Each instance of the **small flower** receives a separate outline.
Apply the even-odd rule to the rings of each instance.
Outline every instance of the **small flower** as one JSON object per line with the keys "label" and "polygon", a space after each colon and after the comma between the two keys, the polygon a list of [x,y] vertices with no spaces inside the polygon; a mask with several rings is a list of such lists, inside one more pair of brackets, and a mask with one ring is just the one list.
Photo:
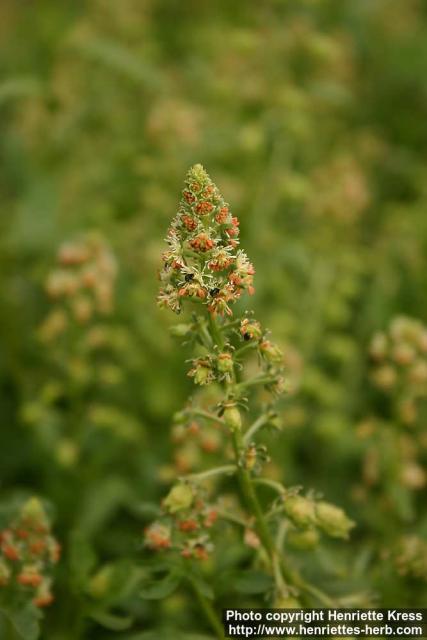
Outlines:
{"label": "small flower", "polygon": [[262,335],[262,331],[260,323],[257,321],[246,318],[242,320],[240,327],[240,332],[243,337],[245,341],[253,340],[257,340],[261,339]]}
{"label": "small flower", "polygon": [[188,373],[189,376],[194,378],[194,383],[203,386],[209,384],[215,380],[215,375],[210,358],[200,358],[193,361],[193,367]]}
{"label": "small flower", "polygon": [[209,509],[205,516],[203,523],[204,527],[209,528],[213,526],[217,520],[218,516],[218,512],[214,509]]}
{"label": "small flower", "polygon": [[18,575],[17,580],[21,585],[26,586],[35,587],[39,586],[42,582],[43,578],[38,569],[37,566],[32,565],[30,566],[24,566],[22,570]]}
{"label": "small flower", "polygon": [[210,251],[215,245],[215,241],[211,238],[210,238],[208,234],[204,232],[202,232],[190,240],[189,244],[195,251],[199,251],[203,252]]}
{"label": "small flower", "polygon": [[170,528],[167,526],[157,522],[155,522],[145,529],[145,545],[149,548],[153,550],[158,550],[167,549],[171,547],[171,537]]}
{"label": "small flower", "polygon": [[223,225],[228,223],[230,219],[230,215],[228,206],[222,206],[217,214],[216,213],[215,219],[218,224]]}
{"label": "small flower", "polygon": [[198,529],[199,525],[195,519],[189,518],[190,519],[183,520],[178,523],[178,528],[183,532],[192,532]]}
{"label": "small flower", "polygon": [[203,216],[211,212],[213,212],[212,211],[214,207],[213,206],[210,202],[202,201],[197,204],[195,209],[198,214]]}
{"label": "small flower", "polygon": [[233,359],[231,354],[227,352],[222,352],[217,357],[217,368],[219,372],[225,374],[229,374],[233,372],[234,366]]}
{"label": "small flower", "polygon": [[233,263],[233,259],[230,255],[229,251],[224,248],[218,248],[212,256],[211,260],[208,264],[209,268],[213,271],[222,271],[226,269]]}
{"label": "small flower", "polygon": [[261,354],[269,363],[274,364],[283,364],[283,353],[277,346],[273,344],[268,340],[264,340],[259,344],[259,349]]}

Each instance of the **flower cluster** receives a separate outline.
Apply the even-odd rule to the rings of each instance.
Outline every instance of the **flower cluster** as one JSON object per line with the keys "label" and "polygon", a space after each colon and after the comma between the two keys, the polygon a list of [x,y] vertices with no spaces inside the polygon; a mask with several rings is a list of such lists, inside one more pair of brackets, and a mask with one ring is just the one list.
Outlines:
{"label": "flower cluster", "polygon": [[[49,312],[39,330],[39,338],[50,347],[46,351],[47,374],[45,380],[37,380],[34,391],[22,407],[22,417],[25,423],[35,429],[42,444],[62,467],[71,468],[77,464],[89,447],[95,431],[108,442],[113,438],[123,441],[137,441],[142,435],[141,424],[115,395],[114,400],[111,391],[119,388],[123,382],[135,353],[133,338],[126,327],[118,323],[114,315],[115,286],[117,273],[116,259],[107,242],[98,235],[88,234],[77,240],[64,242],[58,250],[57,263],[47,278],[45,286],[51,305]],[[46,425],[49,425],[49,437],[46,439]]]}
{"label": "flower cluster", "polygon": [[243,251],[239,249],[239,220],[231,214],[227,204],[215,185],[201,165],[195,165],[188,172],[178,212],[171,225],[166,240],[169,248],[163,255],[163,267],[160,274],[162,285],[158,300],[160,305],[167,306],[177,313],[181,312],[183,299],[188,298],[193,301],[205,304],[211,313],[221,315],[233,315],[230,306],[240,297],[243,291],[254,294],[253,282],[254,268]]}
{"label": "flower cluster", "polygon": [[101,237],[94,235],[89,235],[79,240],[64,243],[60,248],[57,257],[57,267],[48,275],[45,286],[48,296],[54,301],[58,303],[53,309],[42,325],[40,333],[43,340],[49,342],[62,335],[73,321],[85,326],[95,315],[107,315],[112,312],[114,301],[114,288],[117,271],[117,266],[114,256]]}
{"label": "flower cluster", "polygon": [[199,487],[185,483],[175,484],[163,501],[162,506],[164,513],[162,520],[154,522],[145,529],[145,544],[149,549],[157,551],[172,549],[179,552],[183,558],[192,558],[198,560],[206,560],[213,549],[213,545],[210,539],[209,531],[216,521],[218,516],[216,509],[207,503]]}
{"label": "flower cluster", "polygon": [[51,534],[50,523],[43,507],[38,499],[32,498],[24,504],[18,516],[7,528],[0,532],[0,600],[3,592],[7,591],[9,599],[18,601],[23,604],[29,601],[38,607],[45,607],[51,604],[53,600],[51,589],[52,579],[51,575],[53,566],[59,561],[60,553],[60,546]]}
{"label": "flower cluster", "polygon": [[419,412],[418,402],[427,397],[427,327],[417,320],[406,317],[397,317],[392,322],[387,333],[377,333],[371,342],[370,353],[375,365],[372,378],[375,385],[387,392],[396,391],[398,395],[398,412],[400,420],[405,424],[410,425],[417,420]]}

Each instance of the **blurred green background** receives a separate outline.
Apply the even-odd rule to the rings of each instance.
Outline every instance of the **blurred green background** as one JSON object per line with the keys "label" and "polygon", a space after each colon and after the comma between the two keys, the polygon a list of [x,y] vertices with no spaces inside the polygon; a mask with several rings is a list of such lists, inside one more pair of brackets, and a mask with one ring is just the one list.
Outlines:
{"label": "blurred green background", "polygon": [[[36,492],[51,502],[57,536],[66,546],[54,606],[47,612],[43,639],[168,638],[168,628],[201,632],[205,627],[185,593],[158,604],[165,627],[152,636],[134,635],[159,624],[153,608],[134,597],[119,603],[135,620],[134,632],[107,631],[92,614],[86,581],[98,566],[121,559],[142,563],[141,532],[150,517],[141,505],[155,502],[173,477],[170,420],[192,390],[183,361],[188,355],[168,335],[174,317],[156,308],[157,274],[166,229],[176,210],[185,171],[197,161],[204,165],[241,221],[241,242],[255,266],[257,295],[248,302],[285,351],[291,390],[279,408],[285,428],[273,438],[276,455],[270,472],[288,485],[303,484],[341,505],[358,523],[350,542],[316,550],[318,570],[327,584],[344,578],[371,601],[397,606],[426,604],[427,555],[425,406],[422,392],[414,420],[402,420],[395,404],[411,395],[411,388],[378,389],[372,380],[371,338],[403,314],[424,323],[427,315],[427,5],[421,0],[267,0],[263,2],[191,0],[2,0],[0,7],[0,323],[1,499]],[[118,272],[104,385],[87,383],[56,392],[49,385],[64,374],[83,328],[61,350],[40,340],[39,329],[52,307],[43,286],[54,265],[59,244],[92,231],[102,234],[117,258]],[[96,406],[109,424],[84,435],[86,414]],[[82,365],[89,380],[93,363],[87,353]],[[89,557],[86,576],[73,566],[78,565]]]}

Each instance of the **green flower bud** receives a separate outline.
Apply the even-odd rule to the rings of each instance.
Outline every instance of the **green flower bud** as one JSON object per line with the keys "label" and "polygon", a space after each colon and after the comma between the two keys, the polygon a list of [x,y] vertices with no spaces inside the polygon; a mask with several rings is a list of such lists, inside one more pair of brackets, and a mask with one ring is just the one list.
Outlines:
{"label": "green flower bud", "polygon": [[205,367],[199,367],[196,372],[194,376],[194,381],[196,384],[203,385],[207,384],[210,380],[211,378],[211,371],[209,368]]}
{"label": "green flower bud", "polygon": [[292,521],[296,525],[300,527],[308,527],[316,522],[315,505],[313,501],[307,498],[300,496],[292,496],[285,498],[284,505],[284,510],[286,514]]}
{"label": "green flower bud", "polygon": [[231,373],[233,370],[233,360],[231,354],[227,353],[222,353],[218,355],[217,360],[217,366],[218,370],[222,373]]}
{"label": "green flower bud", "polygon": [[333,537],[348,539],[349,530],[354,527],[355,523],[347,517],[342,509],[326,502],[320,502],[316,504],[316,509],[315,509],[318,525],[325,533]]}
{"label": "green flower bud", "polygon": [[21,517],[23,521],[29,521],[35,524],[40,525],[45,525],[47,522],[47,518],[46,513],[41,501],[35,497],[31,497],[23,506],[21,512]]}
{"label": "green flower bud", "polygon": [[188,373],[189,376],[194,378],[194,383],[203,386],[208,384],[212,382],[215,378],[214,373],[211,367],[209,359],[201,359],[193,361],[193,367]]}
{"label": "green flower bud", "polygon": [[229,406],[224,410],[223,418],[227,426],[232,430],[240,430],[242,427],[242,420],[241,415],[239,409],[235,406]]}
{"label": "green flower bud", "polygon": [[190,486],[186,484],[177,484],[171,489],[169,493],[163,501],[163,506],[169,513],[173,514],[179,511],[190,508],[193,502],[194,495]]}
{"label": "green flower bud", "polygon": [[287,538],[287,540],[290,546],[296,549],[307,550],[315,548],[318,544],[319,540],[319,535],[315,528],[311,528],[306,530],[298,531],[289,531]]}
{"label": "green flower bud", "polygon": [[261,354],[266,360],[272,364],[283,364],[283,354],[281,350],[275,345],[268,340],[263,340],[259,347]]}

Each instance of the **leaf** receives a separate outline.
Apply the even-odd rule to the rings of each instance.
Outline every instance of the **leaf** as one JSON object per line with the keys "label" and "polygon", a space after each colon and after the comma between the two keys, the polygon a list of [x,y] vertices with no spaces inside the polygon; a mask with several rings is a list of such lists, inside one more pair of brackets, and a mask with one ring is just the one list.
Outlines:
{"label": "leaf", "polygon": [[234,586],[238,592],[246,594],[258,594],[267,591],[272,588],[273,584],[272,578],[266,574],[258,571],[252,570],[254,571],[247,571],[239,575],[234,581]]}
{"label": "leaf", "polygon": [[113,514],[122,506],[128,504],[132,499],[132,492],[129,486],[120,478],[113,476],[98,483],[94,483],[90,488],[82,507],[79,519],[79,527],[88,537],[92,536],[98,531],[105,526]]}
{"label": "leaf", "polygon": [[191,579],[194,585],[200,592],[203,596],[209,599],[213,600],[215,596],[213,591],[209,584],[204,580],[198,576],[196,577],[192,577]]}
{"label": "leaf", "polygon": [[171,573],[161,579],[149,582],[144,586],[140,592],[141,597],[144,599],[153,599],[153,600],[166,598],[174,592],[178,586],[182,578],[175,573]]}
{"label": "leaf", "polygon": [[96,565],[96,556],[93,549],[84,533],[80,530],[76,530],[71,533],[70,537],[69,560],[71,577],[77,586],[84,587],[86,584],[90,574]]}
{"label": "leaf", "polygon": [[24,640],[36,640],[39,638],[40,630],[39,624],[40,612],[31,604],[26,606],[18,611],[10,610],[5,612],[11,621],[16,630]]}
{"label": "leaf", "polygon": [[128,616],[122,616],[105,611],[93,611],[90,613],[90,617],[97,622],[102,626],[108,629],[115,631],[123,631],[127,629],[131,626],[133,621],[132,617]]}

